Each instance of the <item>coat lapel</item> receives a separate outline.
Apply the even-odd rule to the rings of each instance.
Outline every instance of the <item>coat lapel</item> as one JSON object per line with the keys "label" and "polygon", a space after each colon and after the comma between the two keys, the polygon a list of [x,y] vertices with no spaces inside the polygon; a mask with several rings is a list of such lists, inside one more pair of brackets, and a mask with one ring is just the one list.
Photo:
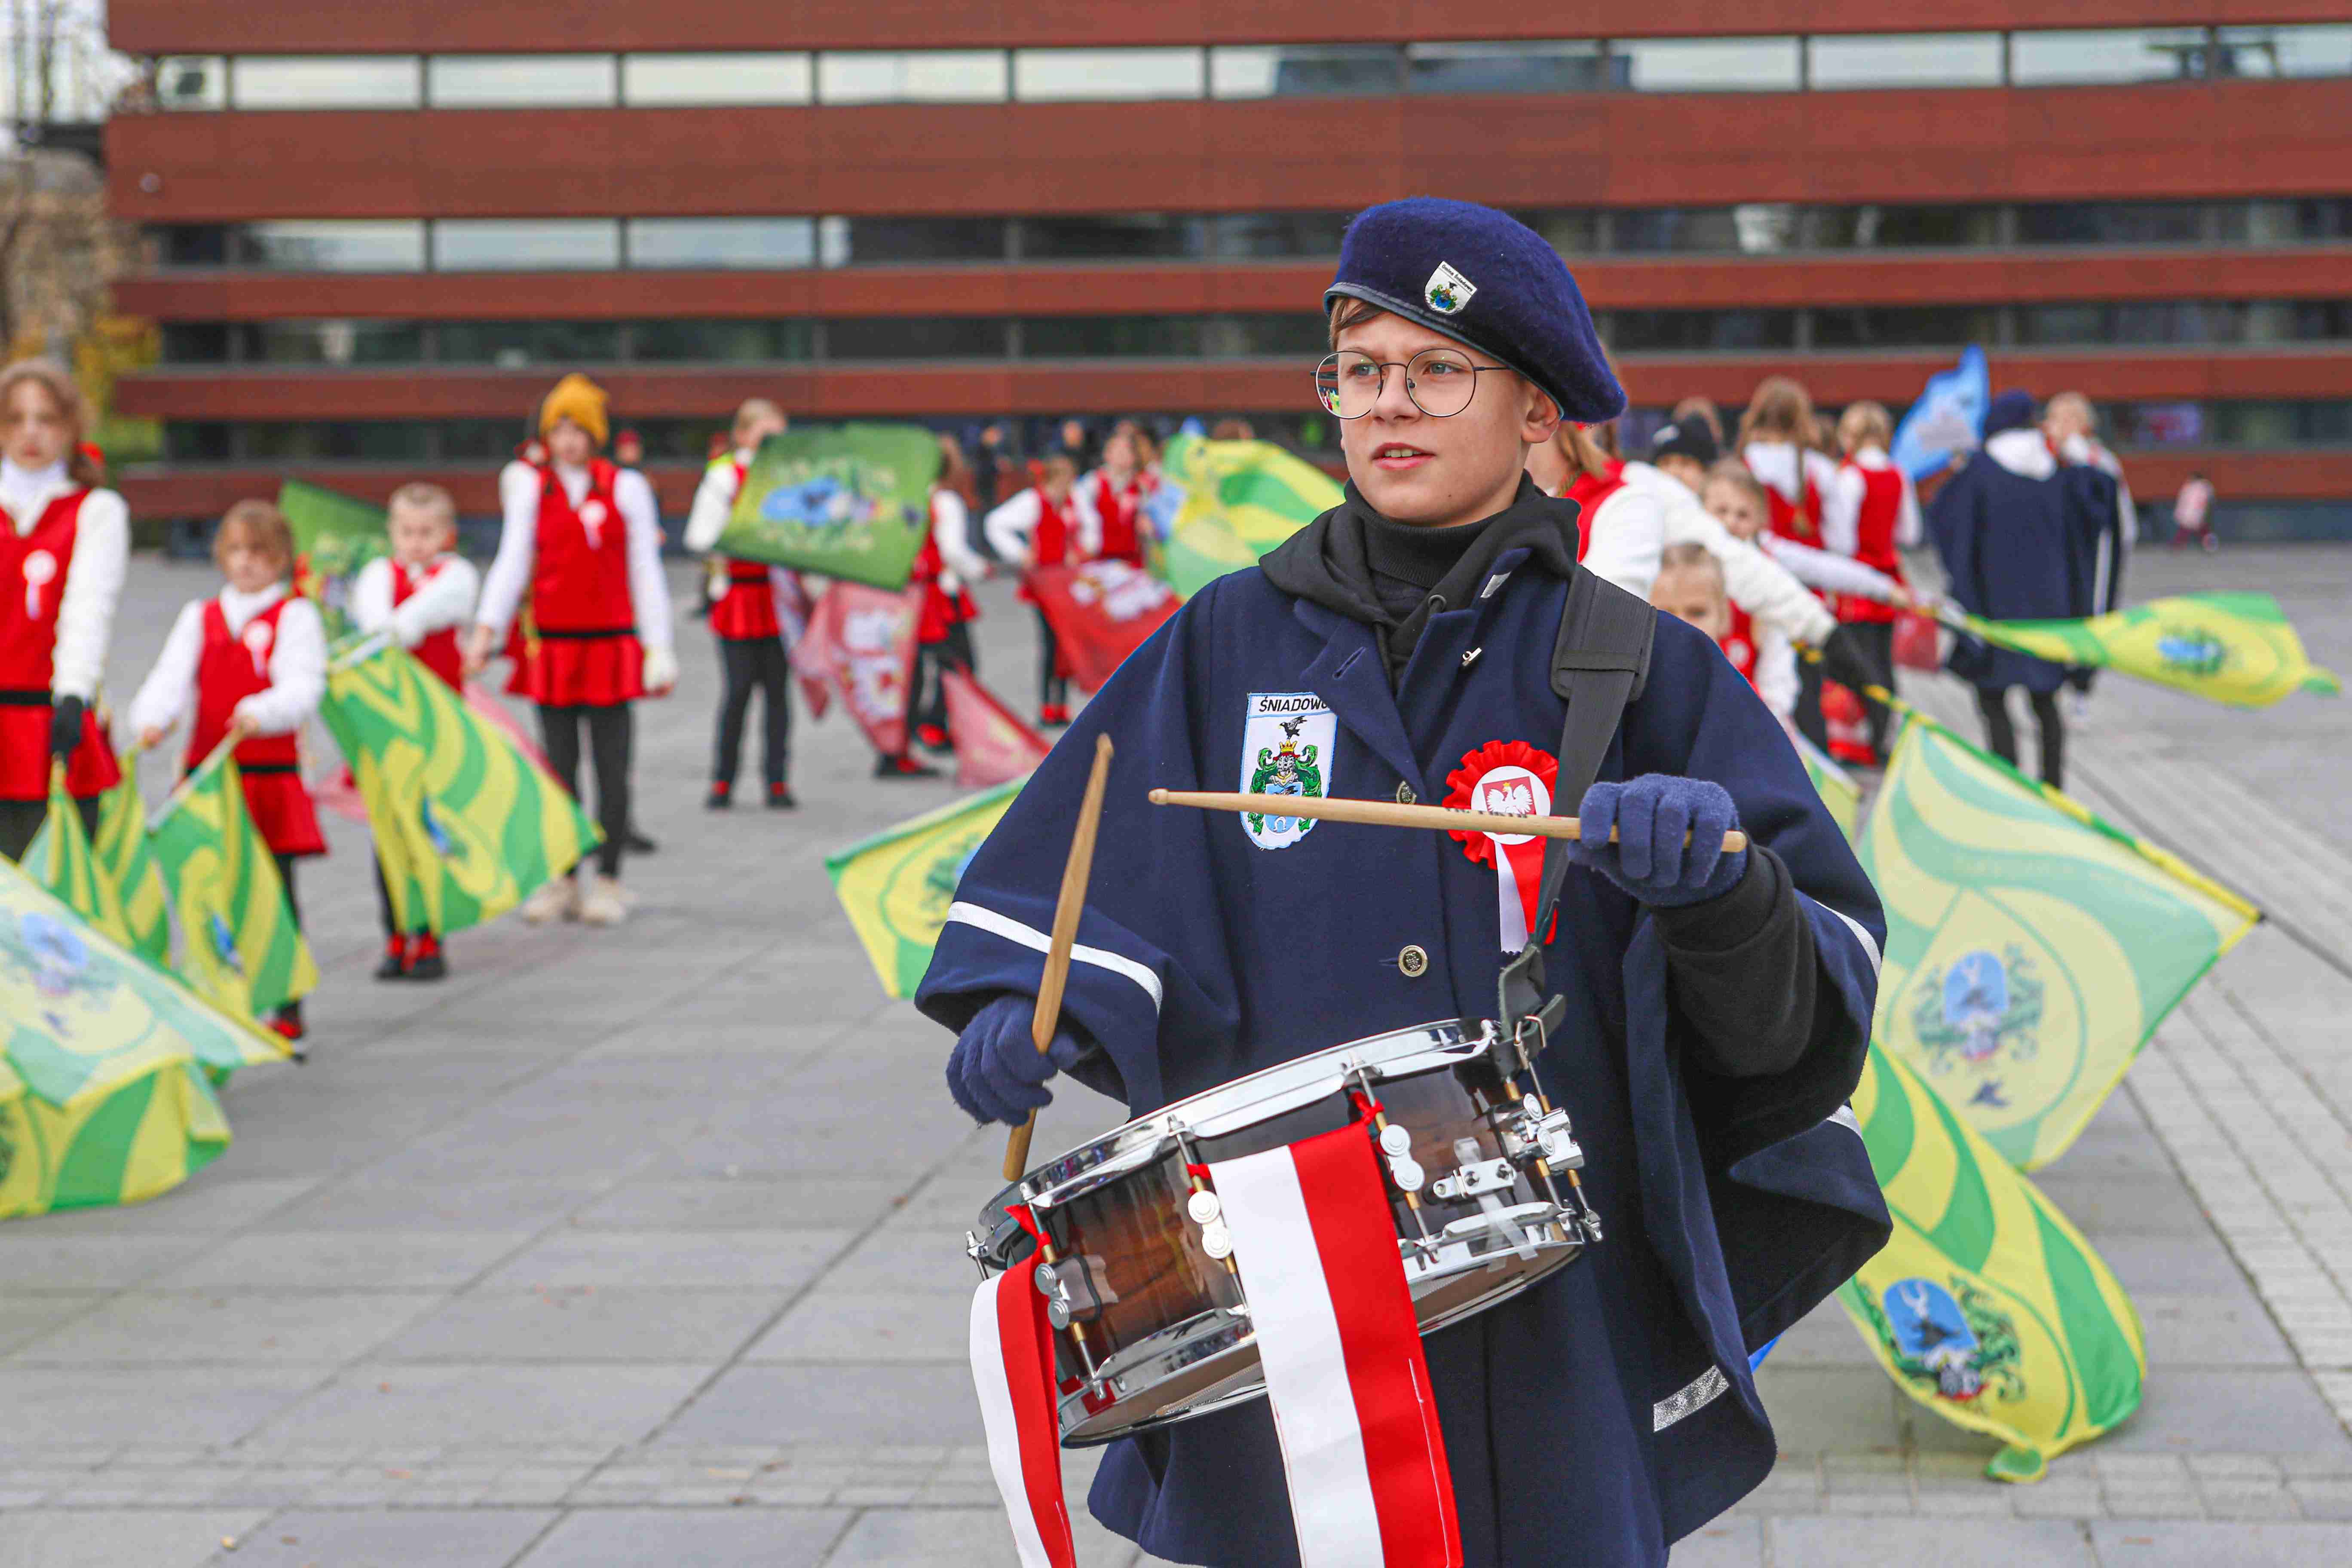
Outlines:
{"label": "coat lapel", "polygon": [[1428,793],[1388,683],[1373,629],[1304,599],[1295,602],[1294,614],[1305,627],[1325,639],[1325,646],[1302,673],[1305,681],[1332,710],[1340,723],[1425,800]]}

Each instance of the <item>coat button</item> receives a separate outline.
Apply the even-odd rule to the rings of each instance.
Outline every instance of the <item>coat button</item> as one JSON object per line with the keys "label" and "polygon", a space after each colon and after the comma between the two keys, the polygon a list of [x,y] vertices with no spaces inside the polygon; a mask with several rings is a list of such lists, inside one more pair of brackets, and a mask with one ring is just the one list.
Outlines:
{"label": "coat button", "polygon": [[1400,780],[1395,791],[1395,798],[1398,804],[1408,805],[1415,805],[1417,798],[1417,795],[1409,783]]}
{"label": "coat button", "polygon": [[1419,944],[1408,944],[1400,951],[1397,963],[1405,978],[1418,978],[1427,972],[1429,964],[1428,953]]}

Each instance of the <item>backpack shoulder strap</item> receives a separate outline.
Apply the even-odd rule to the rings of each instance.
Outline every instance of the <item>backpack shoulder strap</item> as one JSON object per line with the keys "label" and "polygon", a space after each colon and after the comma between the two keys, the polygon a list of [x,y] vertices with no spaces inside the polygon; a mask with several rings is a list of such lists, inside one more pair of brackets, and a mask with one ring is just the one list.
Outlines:
{"label": "backpack shoulder strap", "polygon": [[[1627,705],[1640,697],[1646,683],[1657,613],[1650,605],[1580,566],[1571,576],[1552,657],[1551,686],[1567,704],[1553,794],[1554,815],[1573,815],[1596,776]],[[1569,856],[1558,841],[1547,842],[1534,940],[1549,931],[1569,864]]]}

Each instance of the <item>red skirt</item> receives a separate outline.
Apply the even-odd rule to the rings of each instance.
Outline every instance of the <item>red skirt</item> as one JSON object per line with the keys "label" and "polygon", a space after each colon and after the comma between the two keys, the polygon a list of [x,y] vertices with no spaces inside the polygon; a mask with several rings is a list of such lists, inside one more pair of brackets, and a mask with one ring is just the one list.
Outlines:
{"label": "red skirt", "polygon": [[260,835],[274,855],[299,858],[323,855],[328,852],[310,795],[297,771],[289,767],[285,772],[240,772],[240,778],[249,813]]}
{"label": "red skirt", "polygon": [[643,696],[641,645],[634,633],[615,633],[572,637],[541,629],[530,671],[530,697],[541,706],[614,706]]}
{"label": "red skirt", "polygon": [[712,601],[709,623],[715,636],[725,640],[752,640],[780,637],[782,629],[771,581],[763,571],[759,580],[729,578],[725,592]]}
{"label": "red skirt", "polygon": [[[47,800],[49,780],[49,731],[53,709],[49,705],[0,705],[0,800]],[[74,798],[86,799],[102,794],[121,782],[121,769],[94,711],[85,710],[81,740],[68,759],[68,791]]]}
{"label": "red skirt", "polygon": [[505,691],[509,695],[528,697],[530,693],[531,639],[525,632],[522,616],[519,616],[510,627],[504,652],[511,662]]}

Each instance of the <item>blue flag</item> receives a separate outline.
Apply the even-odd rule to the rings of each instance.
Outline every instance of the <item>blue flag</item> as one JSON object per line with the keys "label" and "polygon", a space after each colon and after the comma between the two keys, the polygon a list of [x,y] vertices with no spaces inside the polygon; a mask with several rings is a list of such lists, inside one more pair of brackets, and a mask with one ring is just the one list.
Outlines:
{"label": "blue flag", "polygon": [[1957,369],[1932,375],[1895,432],[1890,459],[1916,482],[1945,468],[1955,454],[1973,450],[1979,444],[1990,390],[1987,359],[1979,347],[1972,345],[1966,350]]}

